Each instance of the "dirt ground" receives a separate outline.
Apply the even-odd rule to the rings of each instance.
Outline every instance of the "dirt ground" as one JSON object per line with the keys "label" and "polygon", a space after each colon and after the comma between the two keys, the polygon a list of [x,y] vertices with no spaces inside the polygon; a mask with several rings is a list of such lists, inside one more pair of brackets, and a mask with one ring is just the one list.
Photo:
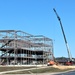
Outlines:
{"label": "dirt ground", "polygon": [[73,66],[68,66],[60,65],[56,66],[58,65],[53,65],[54,68],[63,69],[61,70],[66,69],[75,69],[75,65]]}

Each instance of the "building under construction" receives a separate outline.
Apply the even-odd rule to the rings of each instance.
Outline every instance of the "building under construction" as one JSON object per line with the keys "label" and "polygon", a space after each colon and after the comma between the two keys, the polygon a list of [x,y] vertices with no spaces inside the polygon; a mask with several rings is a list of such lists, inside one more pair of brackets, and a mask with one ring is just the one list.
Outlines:
{"label": "building under construction", "polygon": [[41,35],[36,35],[38,36],[32,35],[31,34],[21,31],[17,30],[19,31],[13,30],[0,30],[0,65],[26,65],[30,64],[28,65],[43,64],[48,64],[46,63],[50,60],[53,60],[53,44],[52,39],[46,37]]}

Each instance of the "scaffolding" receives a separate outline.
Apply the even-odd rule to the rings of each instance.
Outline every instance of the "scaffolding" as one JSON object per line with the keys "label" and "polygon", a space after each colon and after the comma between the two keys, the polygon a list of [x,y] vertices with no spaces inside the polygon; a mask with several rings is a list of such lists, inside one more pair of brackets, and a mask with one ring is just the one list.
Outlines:
{"label": "scaffolding", "polygon": [[32,35],[28,33],[18,30],[19,31],[13,30],[0,30],[0,65],[28,65],[43,64],[47,64],[47,61],[51,60],[52,58],[53,60],[53,44],[52,39],[46,37],[42,35]]}

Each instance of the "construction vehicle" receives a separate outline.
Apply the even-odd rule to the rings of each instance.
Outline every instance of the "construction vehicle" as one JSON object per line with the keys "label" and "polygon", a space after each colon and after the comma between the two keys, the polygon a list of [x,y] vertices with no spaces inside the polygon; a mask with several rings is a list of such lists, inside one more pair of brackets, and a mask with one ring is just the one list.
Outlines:
{"label": "construction vehicle", "polygon": [[47,66],[57,65],[60,64],[56,61],[54,56],[52,52],[51,52],[53,59],[48,61]]}
{"label": "construction vehicle", "polygon": [[48,60],[47,66],[58,65],[60,63],[55,60],[50,60],[49,62]]}
{"label": "construction vehicle", "polygon": [[66,46],[68,54],[69,60],[64,64],[68,65],[72,65],[72,64],[74,60],[73,61],[72,56],[68,45],[64,31],[61,20],[55,9],[53,8],[54,11],[56,15],[58,20],[60,23],[60,25],[64,39]]}
{"label": "construction vehicle", "polygon": [[47,64],[47,66],[51,66],[55,64],[56,63],[52,60],[50,60]]}

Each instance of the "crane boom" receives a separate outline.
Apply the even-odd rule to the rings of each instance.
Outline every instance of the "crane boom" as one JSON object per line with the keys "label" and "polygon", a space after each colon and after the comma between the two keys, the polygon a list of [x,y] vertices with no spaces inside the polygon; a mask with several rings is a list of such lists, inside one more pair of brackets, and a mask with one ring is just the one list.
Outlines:
{"label": "crane boom", "polygon": [[68,54],[69,59],[72,61],[72,58],[70,50],[67,42],[66,37],[64,31],[61,20],[55,9],[53,8],[54,11],[60,23],[61,28],[63,35],[65,42]]}

